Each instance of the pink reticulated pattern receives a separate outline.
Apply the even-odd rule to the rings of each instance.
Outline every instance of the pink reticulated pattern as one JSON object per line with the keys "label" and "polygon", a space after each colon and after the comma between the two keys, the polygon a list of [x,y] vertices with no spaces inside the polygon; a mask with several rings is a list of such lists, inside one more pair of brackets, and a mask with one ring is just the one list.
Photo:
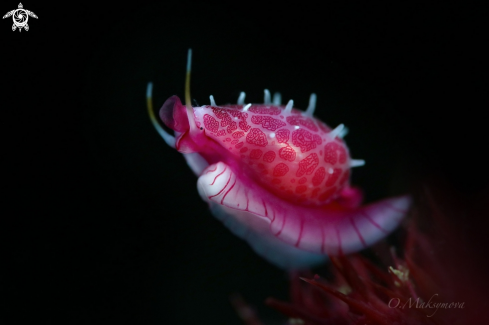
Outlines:
{"label": "pink reticulated pattern", "polygon": [[273,118],[269,116],[253,115],[252,114],[251,119],[251,120],[253,124],[257,124],[262,126],[262,128],[272,131],[274,131],[282,127],[286,126],[286,123],[278,119]]}
{"label": "pink reticulated pattern", "polygon": [[290,132],[288,129],[284,128],[280,129],[274,134],[276,134],[276,138],[279,144],[280,143],[287,143],[289,140],[290,136]]}
{"label": "pink reticulated pattern", "polygon": [[288,113],[284,111],[284,106],[254,104],[244,113],[242,105],[232,105],[216,107],[209,106],[195,107],[194,111],[197,124],[203,125],[206,136],[220,144],[244,166],[249,166],[244,170],[251,178],[279,197],[298,204],[320,206],[330,201],[349,182],[349,164],[350,160],[348,150],[344,142],[338,138],[332,139],[329,135],[331,128],[313,117],[307,116],[302,112],[294,109]]}

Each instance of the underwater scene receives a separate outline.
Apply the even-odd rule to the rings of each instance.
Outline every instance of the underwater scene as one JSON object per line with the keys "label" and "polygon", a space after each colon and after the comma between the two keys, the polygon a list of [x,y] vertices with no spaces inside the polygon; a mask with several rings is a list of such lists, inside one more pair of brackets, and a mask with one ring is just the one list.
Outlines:
{"label": "underwater scene", "polygon": [[[489,147],[487,128],[487,71],[481,41],[480,11],[453,4],[379,4],[358,2],[282,3],[268,7],[262,3],[143,2],[115,7],[104,4],[54,8],[24,3],[39,19],[29,19],[29,29],[12,31],[11,21],[5,22],[5,40],[19,51],[7,55],[24,64],[8,67],[7,108],[22,104],[23,110],[6,110],[18,124],[7,145],[8,173],[16,176],[9,188],[13,227],[5,247],[6,264],[2,285],[8,307],[1,324],[202,324],[293,325],[489,324],[489,262],[489,172],[484,155]],[[68,24],[65,13],[74,15]]]}

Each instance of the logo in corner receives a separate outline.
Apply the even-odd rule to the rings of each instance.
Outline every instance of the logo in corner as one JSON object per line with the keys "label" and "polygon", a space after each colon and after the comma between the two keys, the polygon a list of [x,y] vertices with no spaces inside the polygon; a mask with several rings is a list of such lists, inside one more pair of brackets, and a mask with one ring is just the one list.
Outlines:
{"label": "logo in corner", "polygon": [[37,19],[39,17],[36,15],[31,11],[23,9],[23,7],[22,3],[19,3],[18,8],[9,12],[3,16],[3,19],[7,18],[11,16],[12,16],[14,24],[12,26],[12,31],[14,31],[18,28],[19,32],[24,28],[27,32],[29,29],[29,27],[27,23],[28,21],[28,17],[30,16]]}

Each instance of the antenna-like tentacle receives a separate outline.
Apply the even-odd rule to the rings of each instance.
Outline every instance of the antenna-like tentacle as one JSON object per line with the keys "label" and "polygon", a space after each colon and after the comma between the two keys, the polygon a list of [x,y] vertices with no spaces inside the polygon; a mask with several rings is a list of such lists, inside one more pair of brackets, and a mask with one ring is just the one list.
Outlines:
{"label": "antenna-like tentacle", "polygon": [[217,106],[215,101],[213,95],[210,95],[210,105],[213,106]]}
{"label": "antenna-like tentacle", "polygon": [[350,168],[358,167],[363,166],[365,165],[365,161],[361,159],[351,159],[350,162]]}
{"label": "antenna-like tentacle", "polygon": [[194,118],[193,109],[191,105],[190,87],[191,65],[192,55],[192,51],[190,48],[188,51],[187,68],[186,72],[185,91],[185,103],[187,110],[187,115],[189,123],[190,129],[190,134],[194,133],[194,135],[197,131],[197,129]]}
{"label": "antenna-like tentacle", "polygon": [[336,138],[336,136],[338,136],[341,132],[343,130],[344,126],[345,125],[341,124],[339,125],[328,134],[328,136],[332,139]]}
{"label": "antenna-like tentacle", "polygon": [[238,98],[237,103],[239,105],[244,105],[245,98],[246,96],[245,92],[241,92]]}
{"label": "antenna-like tentacle", "polygon": [[156,118],[153,110],[152,101],[152,91],[153,85],[150,81],[147,86],[147,91],[146,95],[148,114],[153,125],[156,130],[167,144],[168,145],[173,148],[175,148],[175,137],[166,132],[161,126],[158,122]]}
{"label": "antenna-like tentacle", "polygon": [[339,132],[338,137],[342,138],[348,134],[349,130],[347,127],[344,127],[340,133]]}
{"label": "antenna-like tentacle", "polygon": [[317,97],[315,93],[313,93],[310,95],[309,104],[305,113],[306,115],[311,116],[313,115],[315,110]]}
{"label": "antenna-like tentacle", "polygon": [[279,92],[275,92],[273,96],[273,104],[279,106],[277,105],[281,105],[281,94]]}
{"label": "antenna-like tentacle", "polygon": [[293,107],[293,102],[294,104],[293,100],[289,100],[289,102],[287,104],[285,108],[285,112],[291,112],[291,111]]}
{"label": "antenna-like tentacle", "polygon": [[264,92],[264,104],[266,105],[270,105],[271,103],[271,97],[270,93],[268,89],[265,89]]}

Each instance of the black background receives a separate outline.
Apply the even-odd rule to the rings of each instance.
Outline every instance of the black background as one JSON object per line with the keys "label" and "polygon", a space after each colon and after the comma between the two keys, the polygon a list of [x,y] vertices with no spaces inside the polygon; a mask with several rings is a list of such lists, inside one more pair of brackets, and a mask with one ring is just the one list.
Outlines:
{"label": "black background", "polygon": [[[428,176],[438,175],[465,197],[478,196],[488,186],[487,79],[485,17],[483,9],[454,2],[409,2],[385,4],[346,1],[322,4],[284,1],[273,6],[247,2],[212,3],[203,1],[154,4],[142,1],[129,4],[78,3],[55,6],[25,2],[23,7],[36,13],[40,19],[29,18],[30,31],[12,32],[10,19],[0,21],[2,70],[1,81],[3,192],[2,232],[1,291],[7,312],[1,312],[0,319],[6,324],[44,323],[61,324],[241,324],[229,302],[229,295],[239,291],[271,325],[284,318],[262,305],[267,296],[287,299],[287,275],[266,263],[212,217],[196,192],[196,180],[179,153],[166,146],[150,125],[145,106],[146,82],[154,82],[154,104],[157,109],[171,95],[183,96],[187,48],[193,48],[192,97],[200,104],[206,104],[211,93],[219,104],[235,102],[240,91],[247,91],[247,102],[262,102],[263,88],[282,92],[284,100],[293,99],[296,107],[305,109],[311,91],[318,94],[317,116],[331,126],[343,123],[351,130],[346,139],[354,158],[366,159],[366,166],[354,170],[353,181],[365,190],[367,202],[414,189]],[[16,8],[16,2],[0,6],[3,13]]]}

